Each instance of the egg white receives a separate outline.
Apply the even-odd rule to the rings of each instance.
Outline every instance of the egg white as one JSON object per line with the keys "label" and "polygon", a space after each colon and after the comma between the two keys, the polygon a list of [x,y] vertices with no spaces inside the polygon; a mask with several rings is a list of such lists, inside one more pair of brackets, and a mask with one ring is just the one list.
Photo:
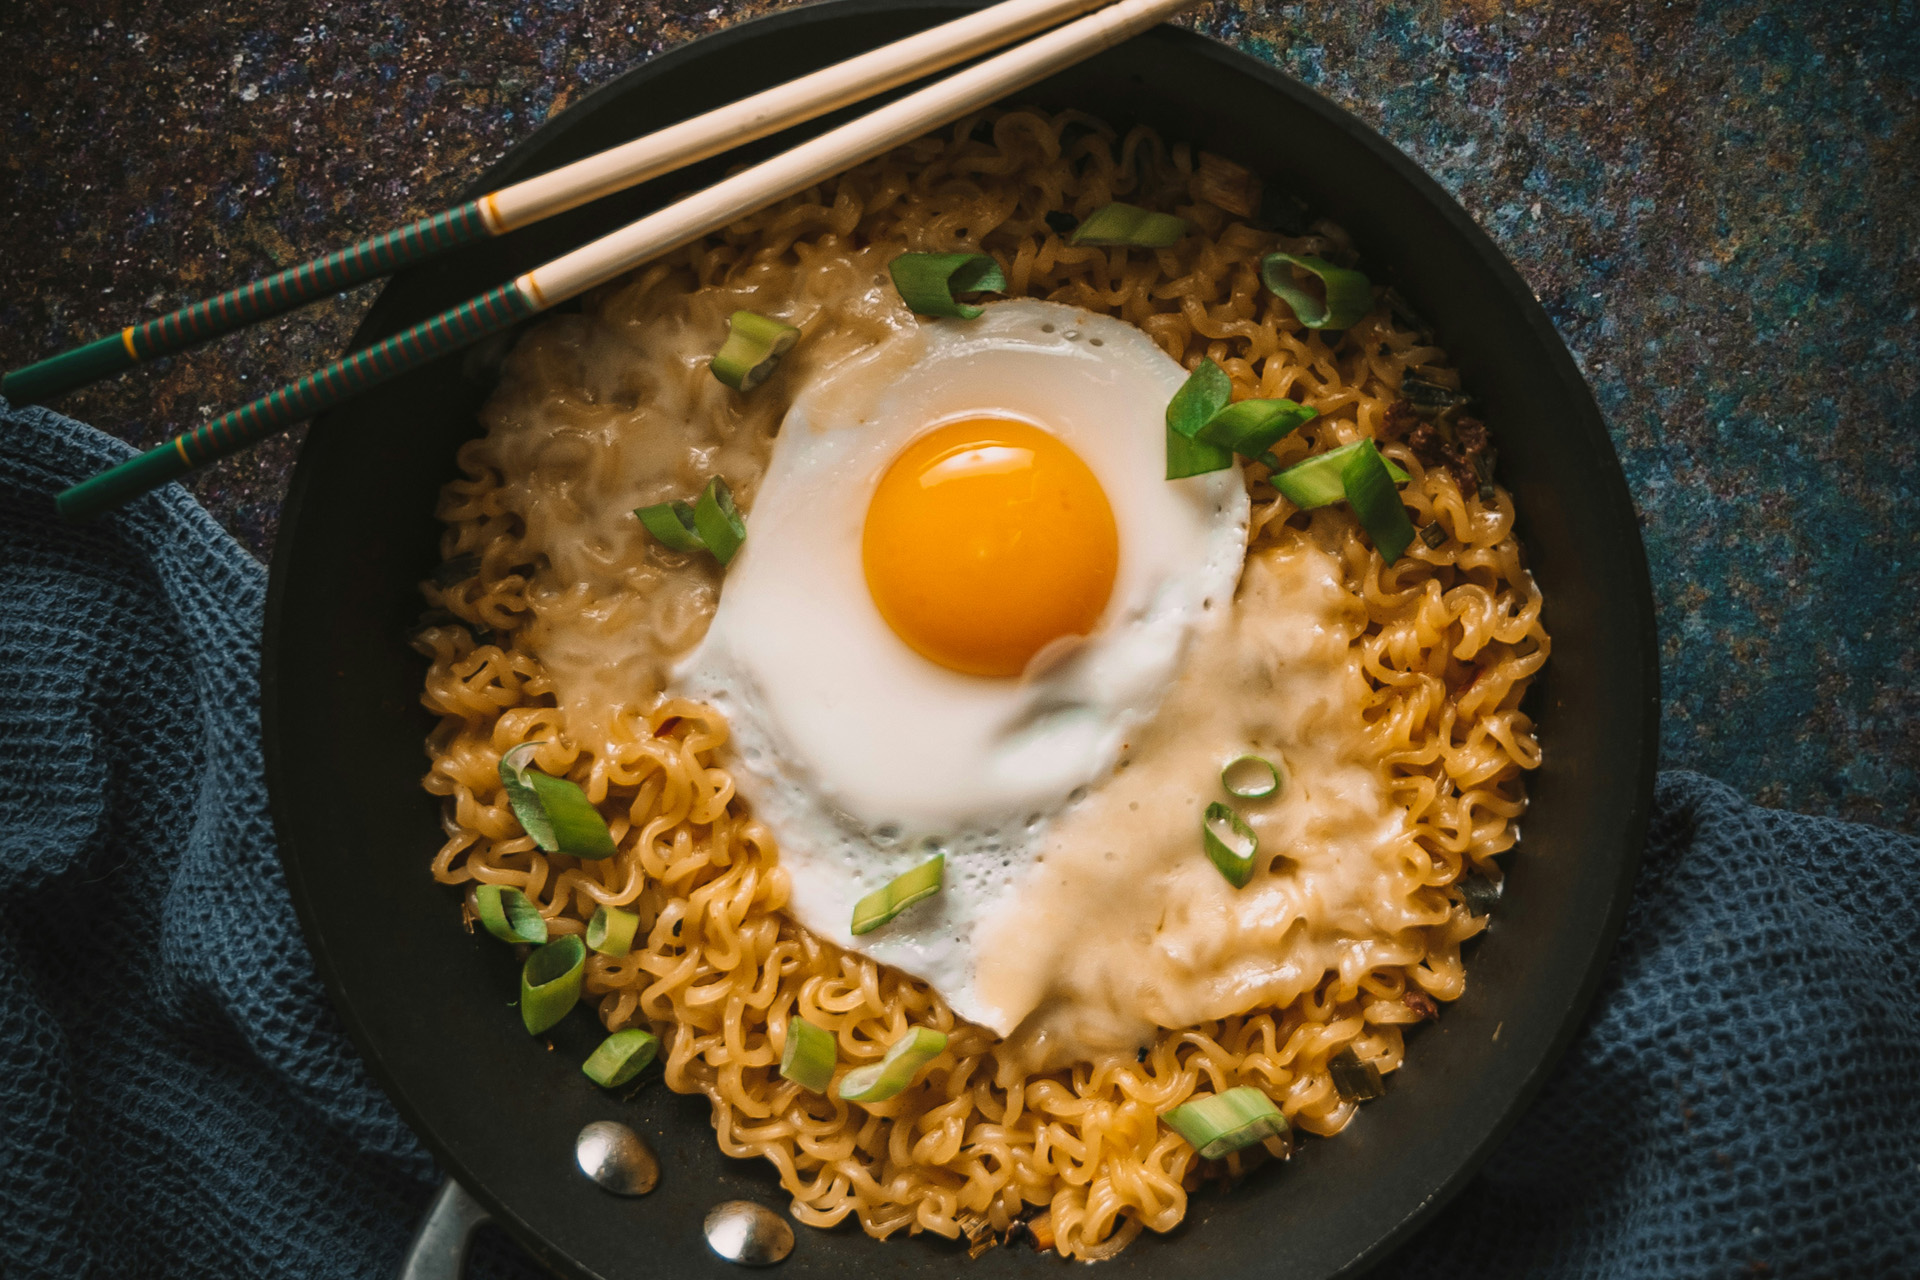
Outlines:
{"label": "egg white", "polygon": [[[1033,871],[1050,818],[1110,775],[1131,731],[1149,719],[1178,672],[1191,635],[1210,609],[1229,607],[1245,551],[1249,504],[1239,467],[1172,482],[1164,479],[1164,408],[1188,374],[1144,333],[1120,320],[1053,303],[1019,299],[990,305],[978,320],[922,322],[808,386],[789,410],[748,518],[749,539],[730,567],[708,634],[675,672],[675,691],[711,702],[729,718],[737,789],[776,834],[792,890],[788,913],[816,934],[930,981],[959,1015],[1008,1033],[1001,1011],[975,998],[976,938]],[[878,479],[906,444],[941,422],[994,413],[1027,420],[1055,434],[1087,464],[1106,491],[1118,527],[1119,561],[1111,599],[1088,643],[1050,669],[1018,679],[977,678],[945,669],[914,652],[888,627],[868,593],[860,548],[865,516]],[[940,851],[947,857],[944,890],[875,932],[855,938],[849,928],[855,902]]]}

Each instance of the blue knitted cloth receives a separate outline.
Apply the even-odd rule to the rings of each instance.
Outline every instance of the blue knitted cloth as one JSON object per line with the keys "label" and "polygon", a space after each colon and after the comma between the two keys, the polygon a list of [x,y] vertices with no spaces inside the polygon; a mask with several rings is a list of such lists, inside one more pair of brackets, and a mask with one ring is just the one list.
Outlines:
{"label": "blue knitted cloth", "polygon": [[[436,1177],[431,1161],[365,1073],[316,980],[273,854],[258,745],[256,663],[265,572],[177,487],[84,529],[56,525],[49,494],[127,454],[125,445],[48,411],[0,411],[0,895],[0,1274],[21,1277],[382,1277],[393,1270]],[[1627,930],[1589,1022],[1542,1099],[1445,1215],[1382,1271],[1414,1277],[1920,1276],[1920,915],[1913,883],[1920,842],[1866,828],[1750,808],[1726,788],[1692,774],[1667,774]],[[505,1243],[476,1260],[479,1274],[519,1270]]]}

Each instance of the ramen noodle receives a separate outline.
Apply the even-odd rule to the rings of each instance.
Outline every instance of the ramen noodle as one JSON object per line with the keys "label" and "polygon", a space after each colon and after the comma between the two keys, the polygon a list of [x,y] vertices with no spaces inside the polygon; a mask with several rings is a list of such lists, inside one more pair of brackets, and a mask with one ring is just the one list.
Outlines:
{"label": "ramen noodle", "polygon": [[[1330,223],[1287,236],[1209,204],[1195,154],[1142,128],[1120,135],[1084,115],[1015,110],[972,118],[779,203],[590,295],[579,312],[546,318],[519,342],[439,504],[450,571],[425,589],[442,614],[416,641],[431,660],[423,700],[438,717],[425,787],[444,799],[446,839],[431,868],[444,884],[514,886],[540,907],[554,936],[580,933],[601,903],[637,911],[642,923],[629,955],[589,955],[584,988],[606,1028],[649,1027],[661,1035],[666,1086],[708,1097],[721,1150],[773,1162],[800,1221],[826,1228],[853,1216],[874,1237],[924,1231],[980,1243],[1044,1212],[1038,1229],[1063,1255],[1096,1260],[1179,1222],[1206,1169],[1234,1176],[1286,1144],[1283,1140],[1207,1163],[1157,1118],[1192,1095],[1249,1084],[1269,1094],[1296,1130],[1332,1136],[1357,1112],[1335,1086],[1328,1062],[1350,1047],[1386,1072],[1402,1064],[1404,1030],[1464,991],[1461,945],[1486,923],[1465,881],[1497,883],[1540,751],[1520,701],[1550,651],[1538,591],[1524,565],[1509,495],[1462,464],[1476,424],[1455,418],[1444,442],[1403,404],[1403,379],[1456,389],[1460,379],[1414,319],[1383,304],[1341,336],[1308,330],[1258,280],[1259,257],[1276,249],[1351,262],[1353,249]],[[1412,478],[1399,495],[1424,535],[1387,567],[1345,505],[1297,512],[1251,463],[1250,555],[1312,547],[1334,558],[1348,597],[1340,618],[1365,683],[1360,732],[1411,837],[1398,844],[1403,916],[1421,922],[1374,947],[1369,968],[1329,965],[1280,1006],[1161,1032],[1150,1047],[1038,1071],[986,1029],[957,1020],[929,984],[823,941],[789,919],[777,838],[736,795],[726,764],[727,724],[709,707],[662,694],[671,663],[699,640],[721,590],[716,567],[652,555],[630,511],[725,473],[748,513],[785,406],[810,373],[884,338],[903,321],[898,299],[873,286],[894,253],[963,249],[990,252],[1005,266],[1009,295],[1048,299],[1127,320],[1188,368],[1210,357],[1245,395],[1298,398],[1320,414],[1276,447],[1281,465],[1368,436]],[[805,1091],[777,1072],[787,1019],[798,1015],[837,1035],[843,1060],[871,1061],[915,1024],[947,1031],[950,1043],[911,1090],[865,1105]],[[620,852],[597,863],[542,853],[515,821],[496,768],[505,750],[537,740],[541,769],[575,778],[606,817]],[[733,309],[780,313],[808,333],[772,381],[749,397],[722,388],[704,367]],[[1116,198],[1182,215],[1194,233],[1165,251],[1071,246],[1045,215],[1086,214]]]}

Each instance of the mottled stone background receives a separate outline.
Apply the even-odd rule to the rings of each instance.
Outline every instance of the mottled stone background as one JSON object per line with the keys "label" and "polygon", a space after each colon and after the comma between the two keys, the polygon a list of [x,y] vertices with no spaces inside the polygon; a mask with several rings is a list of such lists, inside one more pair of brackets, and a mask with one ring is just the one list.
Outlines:
{"label": "mottled stone background", "polygon": [[[1772,0],[1272,4],[1218,0],[1196,18],[1199,28],[1281,66],[1371,123],[1448,186],[1520,266],[1590,376],[1640,505],[1661,617],[1665,763],[1710,772],[1766,803],[1920,830],[1920,623],[1916,623],[1920,406],[1920,16],[1912,0],[1851,6]],[[640,59],[777,5],[606,0],[334,0],[325,6],[282,0],[0,1],[0,366],[11,366],[448,204],[479,170],[550,114]],[[365,292],[68,398],[58,406],[143,446],[336,355],[370,296]],[[297,433],[194,478],[198,495],[258,555],[269,550]]]}

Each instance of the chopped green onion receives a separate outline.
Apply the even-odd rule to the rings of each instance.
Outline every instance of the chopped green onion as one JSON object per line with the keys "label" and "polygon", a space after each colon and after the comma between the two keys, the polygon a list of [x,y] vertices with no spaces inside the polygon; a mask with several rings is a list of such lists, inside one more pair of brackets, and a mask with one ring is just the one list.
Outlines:
{"label": "chopped green onion", "polygon": [[613,956],[625,955],[630,951],[640,918],[636,913],[601,904],[590,919],[585,934],[586,945],[597,953]]}
{"label": "chopped green onion", "polygon": [[1173,480],[1223,470],[1232,464],[1232,451],[1215,445],[1190,439],[1169,428],[1166,432],[1166,480]]}
{"label": "chopped green onion", "polygon": [[544,944],[548,939],[547,923],[541,913],[520,890],[493,884],[483,884],[476,888],[474,896],[476,913],[482,925],[496,938],[511,943]]}
{"label": "chopped green onion", "polygon": [[580,999],[586,954],[586,949],[579,936],[569,934],[535,950],[524,963],[521,976],[520,1010],[524,1025],[530,1034],[538,1034],[559,1023]]}
{"label": "chopped green onion", "polygon": [[798,328],[748,310],[737,310],[729,318],[729,336],[709,365],[716,379],[741,393],[751,392],[770,375],[781,358],[795,343],[800,335]]}
{"label": "chopped green onion", "polygon": [[792,1080],[811,1092],[824,1093],[828,1086],[837,1060],[836,1040],[832,1033],[797,1015],[789,1018],[779,1071],[782,1077]]}
{"label": "chopped green onion", "polygon": [[1203,427],[1230,404],[1232,387],[1230,377],[1211,359],[1203,358],[1169,402],[1166,412],[1166,425],[1189,438],[1196,438]]}
{"label": "chopped green onion", "polygon": [[1070,239],[1073,245],[1109,245],[1146,248],[1166,248],[1177,243],[1187,235],[1188,223],[1177,216],[1154,212],[1127,203],[1113,202],[1091,213],[1073,232]]}
{"label": "chopped green onion", "polygon": [[1317,410],[1288,399],[1251,399],[1232,404],[1221,410],[1199,430],[1197,439],[1227,448],[1246,457],[1257,458],[1278,441],[1306,422],[1317,416]]}
{"label": "chopped green onion", "polygon": [[1171,480],[1224,469],[1232,464],[1232,451],[1220,445],[1198,440],[1198,434],[1231,400],[1232,386],[1228,375],[1210,359],[1203,359],[1169,401],[1165,414],[1167,458],[1166,479]]}
{"label": "chopped green onion", "polygon": [[728,564],[746,538],[746,528],[724,479],[717,475],[711,478],[693,508],[695,526],[706,548],[722,566]]}
{"label": "chopped green onion", "polygon": [[912,311],[921,315],[973,320],[983,313],[981,307],[956,301],[955,293],[984,292],[1003,292],[1007,287],[1007,279],[997,261],[988,255],[972,253],[906,253],[895,257],[888,266],[897,290]]}
{"label": "chopped green onion", "polygon": [[1400,389],[1401,396],[1415,411],[1424,415],[1438,414],[1455,407],[1469,403],[1472,397],[1436,382],[1410,374],[1405,374]]}
{"label": "chopped green onion", "polygon": [[1498,901],[1501,894],[1501,885],[1476,872],[1461,876],[1454,884],[1471,917],[1480,917],[1486,915]]}
{"label": "chopped green onion", "polygon": [[1280,770],[1274,763],[1258,755],[1246,754],[1234,759],[1222,770],[1221,779],[1224,789],[1233,796],[1246,799],[1258,799],[1270,797],[1278,793],[1282,784]]}
{"label": "chopped green onion", "polygon": [[[1265,256],[1261,263],[1261,278],[1268,289],[1288,303],[1302,324],[1309,329],[1345,330],[1366,315],[1373,305],[1370,282],[1362,272],[1338,267],[1318,257],[1276,252]],[[1298,268],[1318,278],[1324,286],[1325,299],[1316,297],[1296,285],[1292,268]]]}
{"label": "chopped green onion", "polygon": [[1472,456],[1472,465],[1479,481],[1477,493],[1483,503],[1492,501],[1495,497],[1494,474],[1497,458],[1497,450],[1490,446]]}
{"label": "chopped green onion", "polygon": [[1348,1101],[1365,1101],[1383,1097],[1386,1091],[1380,1071],[1372,1062],[1361,1059],[1350,1046],[1328,1061],[1329,1072],[1336,1090],[1342,1099]]}
{"label": "chopped green onion", "polygon": [[944,868],[944,853],[939,855],[896,878],[886,886],[863,897],[855,904],[850,930],[856,936],[870,932],[889,922],[909,907],[933,895],[942,888]]}
{"label": "chopped green onion", "polygon": [[1234,888],[1244,888],[1253,875],[1258,847],[1257,835],[1230,806],[1214,802],[1206,809],[1203,821],[1203,843],[1208,857]]}
{"label": "chopped green onion", "polygon": [[1414,528],[1399,498],[1394,479],[1386,463],[1371,440],[1366,440],[1341,470],[1341,479],[1348,501],[1386,563],[1392,564],[1402,555],[1413,540]]}
{"label": "chopped green onion", "polygon": [[673,500],[633,510],[634,514],[653,537],[671,550],[689,552],[704,550],[705,545],[696,528],[693,507],[683,500]]}
{"label": "chopped green onion", "polygon": [[878,1063],[850,1071],[841,1080],[837,1093],[842,1099],[861,1102],[877,1102],[893,1098],[910,1086],[921,1070],[945,1049],[948,1039],[944,1033],[922,1026],[916,1026],[905,1036],[891,1045]]}
{"label": "chopped green onion", "polygon": [[[1309,458],[1273,476],[1272,482],[1278,491],[1301,509],[1313,509],[1342,500],[1347,495],[1341,478],[1345,467],[1355,454],[1373,446],[1372,440],[1360,440]],[[1390,460],[1382,458],[1388,473],[1396,484],[1407,482],[1411,477]]]}
{"label": "chopped green onion", "polygon": [[1437,549],[1444,545],[1449,537],[1446,527],[1437,519],[1419,529],[1419,534],[1423,543],[1432,549]]}
{"label": "chopped green onion", "polygon": [[633,510],[634,514],[657,540],[671,549],[684,552],[707,550],[723,567],[730,561],[746,538],[746,527],[724,478],[713,476],[695,503],[676,500]]}
{"label": "chopped green onion", "polygon": [[1253,1086],[1243,1086],[1189,1101],[1162,1114],[1159,1118],[1194,1147],[1201,1158],[1216,1159],[1270,1138],[1286,1138],[1290,1131],[1284,1116],[1265,1093]]}
{"label": "chopped green onion", "polygon": [[650,1031],[638,1028],[629,1028],[610,1034],[586,1059],[582,1067],[583,1073],[603,1087],[613,1088],[627,1083],[654,1060],[661,1041]]}
{"label": "chopped green onion", "polygon": [[1317,415],[1317,411],[1290,400],[1254,399],[1231,404],[1232,386],[1229,376],[1210,359],[1203,359],[1169,402],[1166,412],[1167,480],[1221,470],[1231,465],[1234,452],[1256,458],[1294,429]]}
{"label": "chopped green onion", "polygon": [[557,852],[596,861],[613,855],[617,850],[605,821],[578,785],[525,767],[540,742],[519,744],[501,757],[498,770],[514,812],[524,829],[544,852]]}

